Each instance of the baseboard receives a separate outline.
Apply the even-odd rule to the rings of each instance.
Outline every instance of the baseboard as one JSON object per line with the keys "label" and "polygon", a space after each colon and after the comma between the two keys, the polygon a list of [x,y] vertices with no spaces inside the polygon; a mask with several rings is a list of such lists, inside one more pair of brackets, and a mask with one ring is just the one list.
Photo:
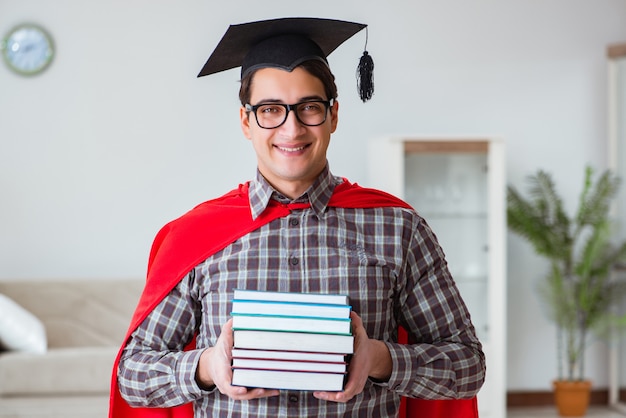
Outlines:
{"label": "baseboard", "polygon": [[[510,407],[537,406],[546,406],[554,404],[554,397],[552,391],[509,391],[507,394],[507,406]],[[590,403],[593,405],[607,405],[609,397],[608,389],[597,389],[593,391],[592,389]],[[626,400],[626,389],[622,389],[620,392],[620,399]]]}

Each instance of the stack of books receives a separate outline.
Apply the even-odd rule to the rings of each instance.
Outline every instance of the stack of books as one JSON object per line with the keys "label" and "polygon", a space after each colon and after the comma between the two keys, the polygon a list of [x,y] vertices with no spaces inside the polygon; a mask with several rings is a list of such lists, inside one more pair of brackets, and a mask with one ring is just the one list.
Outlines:
{"label": "stack of books", "polygon": [[347,295],[274,292],[235,289],[232,306],[234,345],[232,353],[233,385],[251,387],[311,391],[342,391],[347,373],[347,358],[353,351],[354,338],[351,332],[350,307]]}

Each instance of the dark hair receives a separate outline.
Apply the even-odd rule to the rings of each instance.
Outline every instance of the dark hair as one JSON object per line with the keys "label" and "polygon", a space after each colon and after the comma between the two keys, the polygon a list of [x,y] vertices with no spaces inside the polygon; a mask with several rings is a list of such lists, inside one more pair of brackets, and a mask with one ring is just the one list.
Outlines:
{"label": "dark hair", "polygon": [[[295,68],[300,67],[318,79],[323,83],[327,97],[327,100],[336,99],[338,95],[338,90],[335,82],[335,78],[327,64],[318,60],[308,60],[300,64]],[[246,75],[241,81],[239,96],[242,105],[248,104],[251,96],[251,87],[254,75],[257,71],[255,70]]]}

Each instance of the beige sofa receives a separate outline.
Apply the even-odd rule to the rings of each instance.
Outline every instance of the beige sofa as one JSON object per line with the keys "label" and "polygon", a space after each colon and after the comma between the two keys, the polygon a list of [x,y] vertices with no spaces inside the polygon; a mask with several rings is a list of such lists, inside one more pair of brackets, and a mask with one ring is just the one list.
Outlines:
{"label": "beige sofa", "polygon": [[30,353],[22,351],[0,351],[0,418],[16,417],[41,418],[103,418],[107,416],[112,365],[143,287],[143,279],[122,280],[36,280],[0,281],[0,294],[4,295],[37,317],[44,324],[48,348],[45,353]]}

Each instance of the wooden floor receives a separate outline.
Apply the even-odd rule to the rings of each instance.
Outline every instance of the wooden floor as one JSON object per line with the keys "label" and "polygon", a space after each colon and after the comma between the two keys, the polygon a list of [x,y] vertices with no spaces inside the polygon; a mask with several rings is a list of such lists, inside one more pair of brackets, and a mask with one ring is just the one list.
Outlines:
{"label": "wooden floor", "polygon": [[[523,407],[509,408],[507,412],[507,418],[560,418],[555,407],[551,406],[552,407]],[[615,410],[604,407],[593,406],[589,408],[588,413],[584,418],[626,418],[626,412],[619,412]]]}

